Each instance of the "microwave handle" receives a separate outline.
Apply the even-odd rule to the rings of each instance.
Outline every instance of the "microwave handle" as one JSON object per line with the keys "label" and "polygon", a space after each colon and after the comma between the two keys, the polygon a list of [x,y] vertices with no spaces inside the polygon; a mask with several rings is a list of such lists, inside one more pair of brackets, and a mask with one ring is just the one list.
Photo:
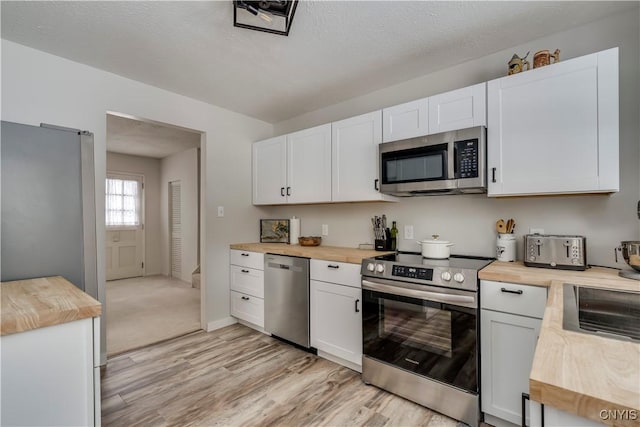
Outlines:
{"label": "microwave handle", "polygon": [[448,173],[447,179],[456,179],[456,173],[455,166],[457,158],[457,153],[455,149],[455,142],[453,138],[447,142],[447,175]]}

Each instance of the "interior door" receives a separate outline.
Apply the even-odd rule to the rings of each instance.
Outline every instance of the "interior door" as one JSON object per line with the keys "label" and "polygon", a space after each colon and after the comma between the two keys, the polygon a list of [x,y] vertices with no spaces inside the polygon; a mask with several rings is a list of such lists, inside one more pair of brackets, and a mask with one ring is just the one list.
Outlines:
{"label": "interior door", "polygon": [[143,223],[142,219],[143,195],[143,176],[117,174],[109,173],[107,178],[106,193],[106,218],[107,224],[106,247],[106,274],[107,280],[113,280],[144,276],[143,249]]}

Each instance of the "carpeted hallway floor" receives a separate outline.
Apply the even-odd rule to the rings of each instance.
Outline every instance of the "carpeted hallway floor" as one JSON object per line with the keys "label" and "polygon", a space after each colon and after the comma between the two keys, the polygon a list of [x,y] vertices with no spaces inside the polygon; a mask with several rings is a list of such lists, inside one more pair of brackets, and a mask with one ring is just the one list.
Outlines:
{"label": "carpeted hallway floor", "polygon": [[151,276],[110,281],[106,285],[107,355],[111,356],[185,334],[200,329],[200,289],[191,288],[191,284],[163,276]]}

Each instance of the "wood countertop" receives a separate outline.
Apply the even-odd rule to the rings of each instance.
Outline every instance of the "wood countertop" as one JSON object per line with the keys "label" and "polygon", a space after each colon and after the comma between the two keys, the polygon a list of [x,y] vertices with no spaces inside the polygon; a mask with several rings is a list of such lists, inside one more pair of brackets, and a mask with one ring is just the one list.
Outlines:
{"label": "wood countertop", "polygon": [[617,269],[602,267],[593,267],[583,271],[562,270],[530,267],[525,266],[521,261],[515,262],[507,262],[495,261],[479,272],[478,277],[482,280],[489,280],[539,286],[549,287],[554,280],[564,281],[591,279],[600,279],[629,280],[619,278]]}
{"label": "wood countertop", "polygon": [[[480,279],[544,286],[549,287],[549,294],[530,375],[530,399],[552,407],[606,424],[618,426],[640,426],[640,343],[636,343],[565,330],[562,328],[563,312],[563,284],[567,283],[588,286],[636,291],[640,291],[640,281],[622,278],[617,275],[619,270],[595,267],[582,272],[525,267],[522,263],[494,262],[479,273]],[[600,416],[601,410],[637,411],[635,420],[630,416],[604,420]]]}
{"label": "wood countertop", "polygon": [[230,245],[231,249],[250,251],[255,252],[304,257],[329,261],[341,262],[357,264],[361,264],[362,260],[366,258],[387,254],[394,252],[389,252],[351,248],[330,246],[309,246],[291,245],[283,243],[239,243]]}
{"label": "wood countertop", "polygon": [[1,296],[0,335],[7,335],[92,317],[101,316],[101,304],[61,276],[50,277],[30,279],[7,282],[2,282],[0,290]]}

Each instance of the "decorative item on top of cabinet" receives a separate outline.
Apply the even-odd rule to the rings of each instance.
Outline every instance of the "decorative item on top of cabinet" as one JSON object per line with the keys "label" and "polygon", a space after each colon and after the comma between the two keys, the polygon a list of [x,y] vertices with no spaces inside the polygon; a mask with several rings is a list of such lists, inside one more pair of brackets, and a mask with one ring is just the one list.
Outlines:
{"label": "decorative item on top of cabinet", "polygon": [[508,63],[508,75],[516,74],[530,69],[530,63],[526,59],[530,52],[526,52],[528,53],[522,58],[521,58],[516,54],[513,55],[511,59]]}
{"label": "decorative item on top of cabinet", "polygon": [[533,63],[534,61],[533,69],[538,68],[544,66],[550,65],[552,59],[554,64],[560,61],[560,50],[556,49],[552,55],[549,50],[541,50],[535,53],[533,57]]}
{"label": "decorative item on top of cabinet", "polygon": [[489,81],[487,91],[487,149],[488,197],[590,193],[610,193],[619,191],[619,136],[618,47],[525,72]]}

